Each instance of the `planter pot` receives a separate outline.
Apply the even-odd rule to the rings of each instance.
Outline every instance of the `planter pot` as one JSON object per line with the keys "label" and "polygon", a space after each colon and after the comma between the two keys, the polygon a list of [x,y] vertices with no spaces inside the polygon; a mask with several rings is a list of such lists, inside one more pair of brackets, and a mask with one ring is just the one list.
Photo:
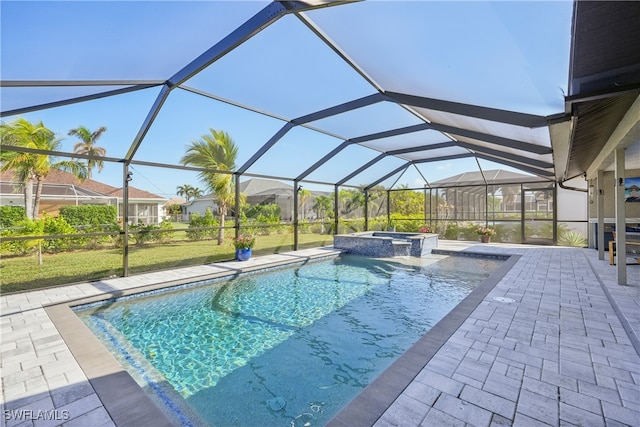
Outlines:
{"label": "planter pot", "polygon": [[489,243],[491,238],[491,236],[489,235],[481,235],[480,238],[482,243]]}
{"label": "planter pot", "polygon": [[249,260],[252,254],[252,249],[250,248],[248,249],[236,249],[236,260],[241,261],[245,261]]}

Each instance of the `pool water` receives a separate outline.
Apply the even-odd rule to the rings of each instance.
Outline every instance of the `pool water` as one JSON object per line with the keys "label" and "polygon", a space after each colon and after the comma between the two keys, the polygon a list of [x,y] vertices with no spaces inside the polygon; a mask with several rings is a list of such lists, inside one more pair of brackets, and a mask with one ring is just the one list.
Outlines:
{"label": "pool water", "polygon": [[239,276],[232,280],[217,280],[180,289],[90,306],[77,311],[80,317],[120,360],[133,376],[165,409],[175,421],[185,425],[215,425],[308,426],[323,425],[464,298],[485,278],[501,264],[501,260],[431,255],[424,259],[400,261],[380,260],[349,256]]}

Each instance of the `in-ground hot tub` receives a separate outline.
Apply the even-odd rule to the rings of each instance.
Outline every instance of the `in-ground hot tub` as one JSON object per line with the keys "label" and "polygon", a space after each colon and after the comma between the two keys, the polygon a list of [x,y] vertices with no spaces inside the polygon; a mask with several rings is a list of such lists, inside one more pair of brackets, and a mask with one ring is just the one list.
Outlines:
{"label": "in-ground hot tub", "polygon": [[379,231],[364,232],[334,235],[334,247],[356,255],[385,258],[390,257],[405,256],[420,257],[431,253],[431,250],[437,247],[438,238],[438,234],[420,233],[386,232]]}

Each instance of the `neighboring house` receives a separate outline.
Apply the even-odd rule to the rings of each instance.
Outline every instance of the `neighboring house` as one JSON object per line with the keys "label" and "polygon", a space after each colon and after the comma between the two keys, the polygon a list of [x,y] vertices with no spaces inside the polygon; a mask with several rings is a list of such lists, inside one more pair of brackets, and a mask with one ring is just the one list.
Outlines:
{"label": "neighboring house", "polygon": [[192,214],[197,213],[203,216],[208,208],[215,216],[218,212],[218,206],[214,194],[209,194],[204,196],[187,202],[181,205],[182,207],[182,217],[183,221],[188,222]]}
{"label": "neighboring house", "polygon": [[[240,192],[246,195],[246,202],[250,205],[256,205],[277,204],[281,210],[281,221],[291,221],[293,217],[293,186],[280,181],[256,178],[252,178],[240,183]],[[217,203],[214,194],[209,194],[202,197],[183,204],[183,213],[187,218],[194,213],[204,214],[207,208],[211,209],[212,213],[217,214]],[[306,202],[305,216],[310,216],[314,214],[309,207],[313,205],[313,201],[318,195],[327,193],[313,191]],[[300,210],[299,214],[303,214]]]}
{"label": "neighboring house", "polygon": [[246,195],[247,199],[247,204],[252,205],[262,205],[275,204],[280,207],[280,216],[282,221],[291,221],[293,217],[294,206],[293,201],[293,186],[279,181],[255,178],[252,178],[240,183],[240,191]]}
{"label": "neighboring house", "polygon": [[173,197],[165,201],[163,205],[163,215],[166,217],[172,217],[172,221],[181,221],[181,214],[175,215],[171,213],[171,208],[175,205],[180,207],[187,201],[181,197]]}
{"label": "neighboring house", "polygon": [[[81,181],[73,174],[53,169],[48,175],[43,186],[39,210],[39,216],[44,212],[50,215],[57,216],[61,207],[67,205],[112,205],[117,207],[118,221],[122,223],[123,201],[123,189],[110,186],[91,179]],[[129,210],[128,215],[130,223],[158,224],[162,221],[164,213],[163,206],[167,199],[149,192],[129,186]],[[5,205],[25,206],[22,185],[13,182],[13,174],[9,171],[0,174],[0,204]]]}

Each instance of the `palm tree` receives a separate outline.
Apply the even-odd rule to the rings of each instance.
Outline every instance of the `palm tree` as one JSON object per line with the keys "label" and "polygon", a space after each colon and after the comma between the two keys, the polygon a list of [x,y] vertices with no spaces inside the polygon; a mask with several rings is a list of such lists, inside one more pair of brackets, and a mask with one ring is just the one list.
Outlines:
{"label": "palm tree", "polygon": [[185,198],[188,203],[190,195],[190,194],[192,186],[188,184],[184,184],[176,187],[176,194],[181,197]]}
{"label": "palm tree", "polygon": [[325,215],[328,215],[330,218],[334,216],[332,197],[321,195],[316,197],[314,206],[313,207],[317,214],[317,216],[321,221],[321,233],[325,233]]}
{"label": "palm tree", "polygon": [[198,198],[202,196],[202,190],[187,184],[176,187],[177,195],[185,198],[188,203],[192,198],[194,199]]}
{"label": "palm tree", "polygon": [[311,195],[311,191],[307,189],[302,189],[304,188],[300,187],[298,193],[300,197],[300,202],[302,210],[301,217],[304,221],[305,217],[305,208],[306,202],[310,195]]}
{"label": "palm tree", "polygon": [[[95,145],[96,142],[107,129],[107,128],[103,126],[92,132],[82,125],[77,128],[73,129],[68,132],[69,135],[76,136],[81,140],[74,145],[74,153],[86,155],[94,157],[104,157],[106,154],[106,149]],[[99,174],[103,168],[103,161],[95,158],[89,158],[87,161],[87,176],[90,180],[92,176],[92,170],[97,166]]]}
{"label": "palm tree", "polygon": [[188,195],[188,199],[186,200],[189,200],[189,198],[194,199],[195,199],[199,198],[203,196],[203,194],[202,190],[196,187],[192,187]]}
{"label": "palm tree", "polygon": [[[25,206],[28,218],[37,219],[44,180],[52,169],[64,170],[72,173],[81,179],[85,179],[87,168],[85,164],[75,160],[52,162],[52,158],[49,154],[25,153],[14,151],[3,151],[1,161],[3,171],[14,169],[14,176],[20,184],[24,184],[25,200]],[[3,144],[12,145],[33,150],[50,151],[58,151],[60,140],[55,138],[55,134],[44,126],[42,122],[34,124],[21,118],[8,125],[2,124],[2,130]],[[30,206],[32,191],[32,184],[35,180],[36,184],[36,192],[33,207]]]}
{"label": "palm tree", "polygon": [[[5,149],[0,154],[1,170],[4,172],[9,170],[13,170],[14,174],[13,178],[16,183],[22,186],[24,196],[25,212],[28,219],[33,219],[33,182],[34,178],[33,171],[33,157],[27,153],[8,151]],[[23,140],[35,137],[39,133],[47,130],[42,126],[35,126],[25,120],[21,127],[17,127],[17,123],[24,119],[20,119],[11,125],[3,123],[0,126],[0,138],[4,146],[19,146],[23,145]]]}
{"label": "palm tree", "polygon": [[[203,135],[198,141],[193,141],[181,160],[182,165],[190,165],[218,171],[233,171],[236,167],[235,163],[238,152],[238,148],[228,133],[210,128],[210,135]],[[206,185],[208,190],[215,194],[218,202],[220,219],[220,226],[218,236],[218,244],[222,245],[224,241],[224,223],[229,207],[235,203],[235,187],[232,173],[223,173],[208,171],[203,171],[198,174],[201,181]]]}

